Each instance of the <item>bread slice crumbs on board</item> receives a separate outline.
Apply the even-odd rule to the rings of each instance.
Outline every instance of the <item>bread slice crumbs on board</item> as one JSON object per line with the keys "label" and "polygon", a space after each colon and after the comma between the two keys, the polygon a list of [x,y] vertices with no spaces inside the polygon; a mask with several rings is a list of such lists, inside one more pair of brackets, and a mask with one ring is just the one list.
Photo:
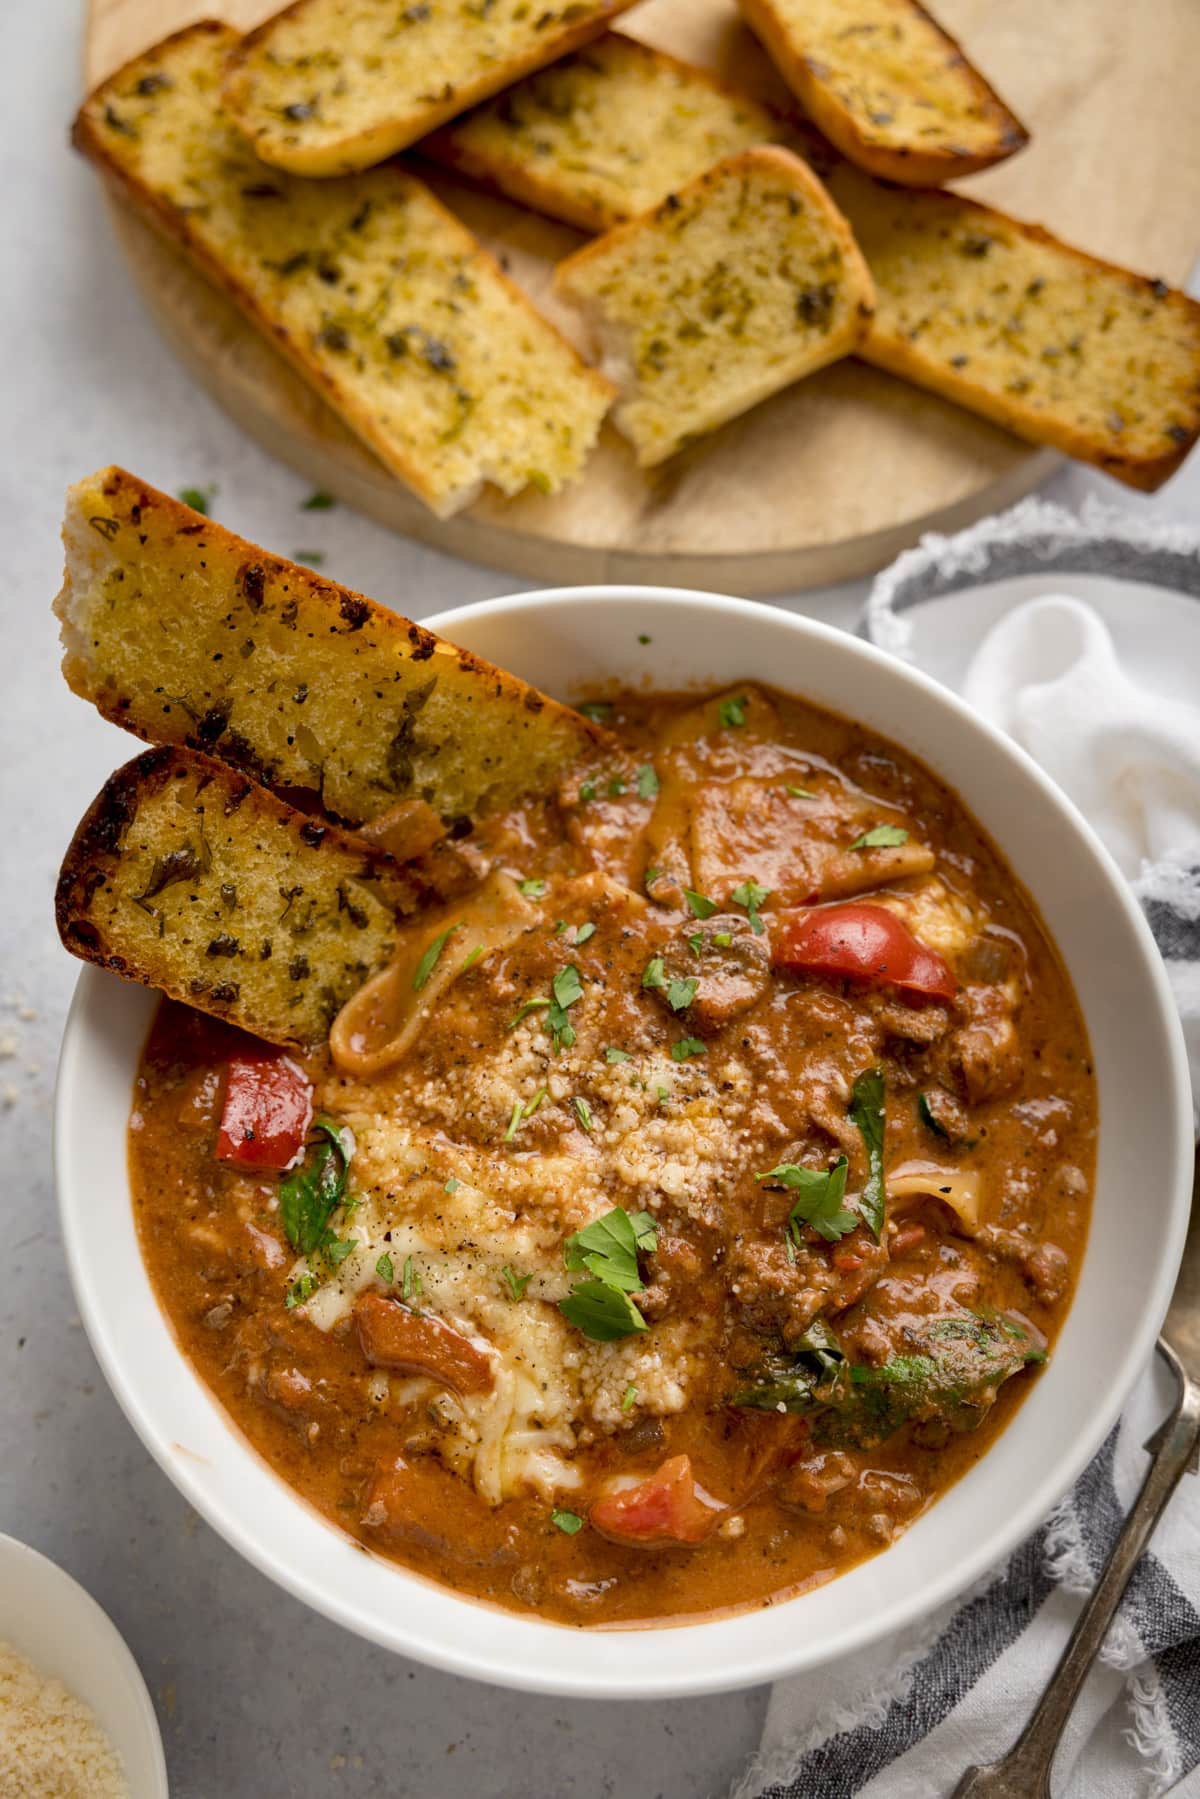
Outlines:
{"label": "bread slice crumbs on board", "polygon": [[780,140],[788,134],[787,122],[758,102],[723,85],[713,75],[618,32],[609,32],[578,52],[529,77],[422,142],[419,152],[521,203],[590,232],[602,232],[649,209],[721,159],[750,147]]}
{"label": "bread slice crumbs on board", "polygon": [[652,466],[783,387],[857,349],[866,336],[874,304],[871,278],[848,225],[816,176],[799,158],[784,149],[760,146],[726,159],[666,199],[653,211],[618,227],[560,264],[555,281],[561,295],[585,314],[605,348],[605,358],[623,390],[613,420],[634,444],[641,466]]}
{"label": "bread slice crumbs on board", "polygon": [[117,467],[77,482],[68,492],[64,519],[65,577],[54,607],[61,624],[65,680],[108,718],[153,743],[181,744],[217,757],[310,809],[317,805],[352,826],[377,818],[402,801],[420,798],[447,822],[475,817],[555,787],[576,760],[610,750],[606,731],[515,678],[353,591],[262,550]]}
{"label": "bread slice crumbs on board", "polygon": [[1029,134],[957,44],[917,0],[739,0],[743,14],[815,124],[846,157],[878,177],[908,185],[937,185],[1002,161],[1027,144]]}
{"label": "bread slice crumbs on board", "polygon": [[114,186],[226,293],[385,464],[440,516],[448,516],[471,502],[488,481],[508,496],[529,486],[551,493],[579,475],[611,401],[611,390],[507,278],[461,223],[412,175],[394,167],[318,184],[266,167],[220,109],[220,74],[237,34],[211,21],[181,31],[128,64],[89,96],[75,122],[74,141]]}
{"label": "bread slice crumbs on board", "polygon": [[1200,304],[1167,284],[1090,257],[1043,230],[956,195],[885,188],[843,164],[829,175],[830,188],[849,219],[876,281],[877,309],[862,356],[873,364],[943,395],[1034,443],[1050,445],[1144,492],[1156,489],[1178,468],[1200,434]]}
{"label": "bread slice crumbs on board", "polygon": [[56,891],[56,917],[62,943],[72,953],[278,1044],[302,1048],[322,1041],[342,1004],[391,959],[395,943],[396,868],[386,856],[329,824],[306,816],[222,764],[188,750],[168,747],[145,752],[112,775],[81,821],[62,864]]}
{"label": "bread slice crumbs on board", "polygon": [[428,0],[428,4],[381,4],[379,0],[297,0],[249,33],[231,53],[224,91],[230,113],[264,161],[302,176],[329,177],[364,169],[392,155],[467,108],[595,37],[635,0],[535,0]]}

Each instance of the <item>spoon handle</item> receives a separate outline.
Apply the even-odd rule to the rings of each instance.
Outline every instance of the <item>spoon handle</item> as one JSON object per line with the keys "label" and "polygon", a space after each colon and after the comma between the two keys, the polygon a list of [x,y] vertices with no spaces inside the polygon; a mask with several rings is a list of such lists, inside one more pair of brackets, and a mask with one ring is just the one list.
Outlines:
{"label": "spoon handle", "polygon": [[1079,1616],[1061,1658],[1027,1726],[1009,1753],[997,1762],[967,1769],[951,1799],[1050,1799],[1050,1773],[1059,1740],[1091,1664],[1100,1649],[1138,1561],[1183,1474],[1194,1464],[1200,1443],[1200,1384],[1189,1379],[1170,1345],[1161,1337],[1158,1346],[1180,1383],[1175,1407],[1152,1441],[1152,1459],[1142,1485],[1109,1558]]}

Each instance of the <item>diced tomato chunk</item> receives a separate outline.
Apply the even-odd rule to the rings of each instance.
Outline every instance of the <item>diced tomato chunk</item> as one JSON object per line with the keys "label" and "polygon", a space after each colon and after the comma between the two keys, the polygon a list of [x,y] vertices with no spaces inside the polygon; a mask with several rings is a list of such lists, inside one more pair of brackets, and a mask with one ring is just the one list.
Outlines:
{"label": "diced tomato chunk", "polygon": [[617,1542],[640,1546],[699,1543],[709,1536],[728,1509],[695,1483],[689,1455],[682,1454],[666,1460],[655,1473],[639,1485],[611,1493],[593,1504],[589,1516],[592,1527]]}
{"label": "diced tomato chunk", "polygon": [[895,913],[883,906],[866,903],[845,903],[783,914],[772,934],[772,966],[777,969],[860,981],[869,986],[891,986],[907,999],[952,1001],[957,991],[956,979],[943,958],[918,940]]}
{"label": "diced tomato chunk", "polygon": [[459,1393],[489,1392],[493,1384],[493,1369],[489,1357],[455,1329],[435,1317],[414,1312],[377,1292],[360,1296],[353,1311],[364,1356],[371,1366],[428,1376]]}
{"label": "diced tomato chunk", "polygon": [[265,1049],[261,1052],[237,1056],[230,1059],[216,1149],[217,1160],[247,1168],[276,1171],[286,1169],[301,1154],[313,1116],[312,1086],[300,1067],[282,1053]]}

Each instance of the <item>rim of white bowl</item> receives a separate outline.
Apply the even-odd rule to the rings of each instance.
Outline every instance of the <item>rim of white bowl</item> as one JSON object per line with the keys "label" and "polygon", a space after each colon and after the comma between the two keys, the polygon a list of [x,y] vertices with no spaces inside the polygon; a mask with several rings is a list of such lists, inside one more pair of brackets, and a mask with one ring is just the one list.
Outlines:
{"label": "rim of white bowl", "polygon": [[[713,1620],[599,1631],[555,1626],[482,1604],[396,1564],[385,1564],[401,1578],[436,1587],[452,1607],[458,1628],[419,1634],[392,1619],[365,1615],[335,1592],[316,1586],[249,1528],[243,1516],[215,1499],[186,1458],[175,1457],[112,1349],[104,1308],[94,1293],[74,1235],[63,1175],[69,1155],[73,1095],[81,1072],[80,1020],[109,976],[90,966],[81,972],[69,1012],[59,1059],[54,1124],[54,1163],[69,1273],[84,1328],[114,1396],[152,1457],[219,1535],[271,1580],[326,1617],[378,1645],[449,1673],[509,1688],[559,1697],[652,1700],[732,1691],[765,1683],[853,1652],[937,1609],[996,1567],[1040,1524],[1098,1451],[1150,1354],[1172,1293],[1186,1235],[1193,1155],[1191,1087],[1182,1029],[1164,965],[1143,915],[1112,857],[1080,812],[1019,745],[975,714],[948,688],[858,636],[763,602],[694,590],[621,583],[568,586],[507,595],[436,613],[421,623],[453,642],[476,621],[570,604],[601,604],[609,614],[643,604],[771,617],[802,638],[819,639],[879,667],[923,699],[951,712],[1020,769],[1078,838],[1100,869],[1141,950],[1142,969],[1171,1067],[1171,1093],[1164,1096],[1164,1125],[1173,1118],[1175,1178],[1164,1241],[1152,1288],[1144,1297],[1139,1328],[1128,1336],[1115,1373],[1110,1368],[1103,1398],[1075,1436],[1070,1453],[1043,1470],[1011,1506],[1004,1525],[915,1590],[813,1644],[798,1635],[786,1648],[740,1658],[734,1669],[712,1657],[705,1669],[680,1675],[671,1666],[670,1645],[787,1608],[802,1608],[807,1595]],[[660,1653],[632,1676],[619,1665],[570,1669],[572,1640],[631,1645],[639,1638],[656,1646]],[[481,1648],[471,1639],[470,1622],[484,1614],[503,1620],[498,1634],[513,1639],[507,1646]],[[531,1632],[549,1631],[553,1645],[536,1666],[520,1664],[518,1641]],[[223,1420],[240,1453],[261,1462],[177,1349],[179,1361]],[[282,1495],[308,1512],[307,1504],[273,1474]],[[1004,1433],[1020,1428],[1020,1411]],[[904,746],[895,730],[883,733]]]}
{"label": "rim of white bowl", "polygon": [[[64,1610],[78,1620],[85,1619],[93,1635],[103,1640],[105,1653],[116,1667],[123,1690],[122,1712],[129,1733],[138,1737],[156,1787],[153,1793],[143,1789],[133,1791],[133,1799],[168,1799],[168,1779],[161,1733],[150,1693],[132,1650],[109,1615],[83,1584],[43,1552],[6,1533],[0,1532],[0,1578],[6,1562],[19,1563],[44,1587],[46,1600],[57,1608],[64,1633],[71,1621],[61,1615]],[[7,1637],[21,1655],[32,1662],[40,1676],[62,1678],[60,1670],[22,1645],[19,1629],[15,1634],[0,1620],[0,1638]],[[63,1679],[71,1692],[90,1706],[115,1748],[120,1731],[114,1716],[105,1718],[75,1683]]]}

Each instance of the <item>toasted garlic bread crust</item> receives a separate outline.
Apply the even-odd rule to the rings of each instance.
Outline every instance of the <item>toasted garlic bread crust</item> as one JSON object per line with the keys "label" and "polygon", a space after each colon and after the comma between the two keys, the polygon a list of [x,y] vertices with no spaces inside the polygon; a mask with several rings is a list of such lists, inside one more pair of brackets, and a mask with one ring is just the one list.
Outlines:
{"label": "toasted garlic bread crust", "polygon": [[580,51],[522,81],[420,144],[421,153],[536,209],[588,231],[602,232],[649,209],[723,158],[755,145],[778,141],[787,134],[787,125],[765,106],[726,87],[709,74],[618,32],[609,32]]}
{"label": "toasted garlic bread crust", "polygon": [[875,278],[878,308],[861,356],[879,366],[944,395],[1036,444],[1049,444],[1144,492],[1156,489],[1176,470],[1200,434],[1200,304],[1166,285],[1082,254],[1043,230],[957,196],[886,189],[844,166],[830,176],[831,189],[849,219]]}
{"label": "toasted garlic bread crust", "polygon": [[641,465],[653,465],[786,385],[856,349],[866,336],[873,305],[872,281],[849,228],[817,177],[798,157],[783,149],[762,146],[725,159],[649,213],[615,229],[560,264],[555,281],[561,294],[589,316],[624,390],[614,420],[635,445]]}
{"label": "toasted garlic bread crust", "polygon": [[231,55],[225,89],[228,109],[264,161],[302,176],[334,176],[367,168],[406,147],[448,119],[597,35],[635,0],[573,0],[568,4],[531,4],[529,0],[431,0],[416,6],[397,0],[298,0],[248,34]]}
{"label": "toasted garlic bread crust", "polygon": [[121,470],[111,467],[69,489],[64,524],[66,579],[55,604],[64,646],[63,672],[70,686],[109,718],[152,742],[186,744],[223,760],[309,808],[317,804],[352,826],[374,818],[404,798],[422,797],[446,820],[472,817],[553,788],[573,761],[608,745],[607,733],[502,671],[347,589],[265,552]]}
{"label": "toasted garlic bread crust", "polygon": [[1024,127],[965,56],[959,45],[916,0],[739,0],[744,15],[812,120],[844,155],[877,177],[909,185],[935,185],[992,165],[1010,156],[1029,140]]}
{"label": "toasted garlic bread crust", "polygon": [[323,1040],[338,1009],[371,975],[386,964],[394,948],[394,913],[382,896],[395,872],[384,855],[335,828],[299,813],[250,781],[206,757],[170,747],[146,752],[113,774],[81,822],[64,859],[56,890],[56,918],[61,939],[68,951],[281,1045],[303,1047]]}
{"label": "toasted garlic bread crust", "polygon": [[549,493],[578,475],[598,433],[612,390],[538,313],[464,228],[415,177],[394,168],[319,184],[266,169],[219,109],[219,75],[236,35],[221,25],[201,24],[168,39],[122,69],[88,99],[75,122],[75,143],[159,230],[182,246],[390,468],[436,512],[445,517],[471,501],[488,481],[510,496],[530,484]]}

